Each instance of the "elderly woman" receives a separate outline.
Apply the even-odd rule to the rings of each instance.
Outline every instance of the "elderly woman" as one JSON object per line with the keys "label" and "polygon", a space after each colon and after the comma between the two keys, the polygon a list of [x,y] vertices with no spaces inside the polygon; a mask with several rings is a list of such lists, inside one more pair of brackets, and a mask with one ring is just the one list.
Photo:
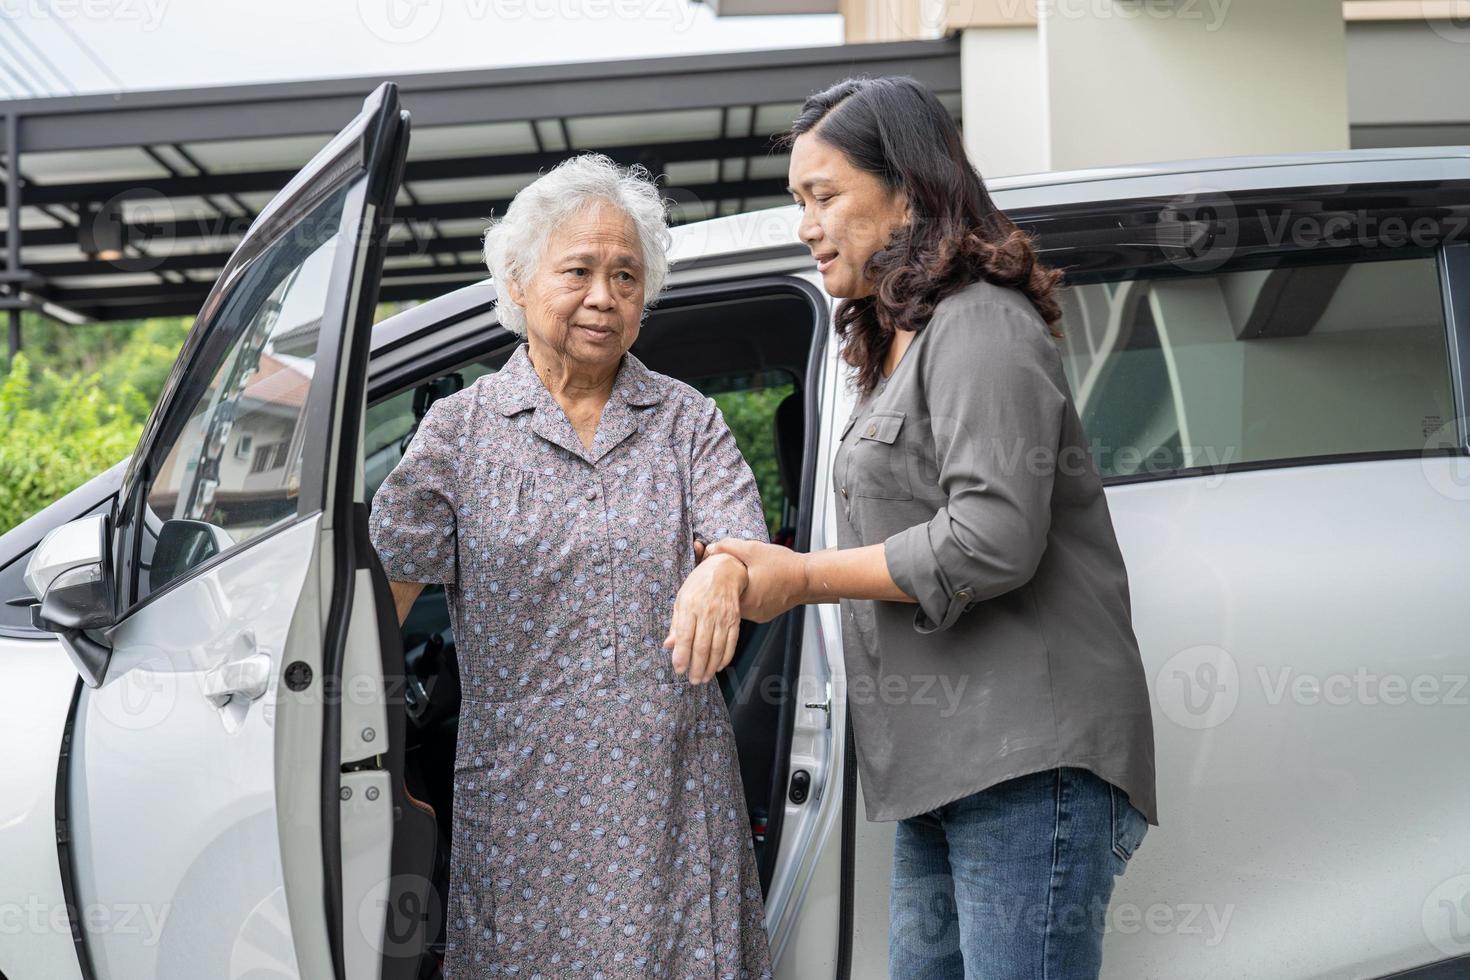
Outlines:
{"label": "elderly woman", "polygon": [[[662,199],[642,168],[624,170],[599,154],[569,159],[525,188],[485,236],[485,255],[500,292],[500,323],[525,338],[502,370],[432,404],[405,455],[373,500],[372,539],[391,581],[401,620],[424,583],[444,583],[459,649],[462,701],[454,776],[453,835],[445,975],[453,980],[490,976],[764,977],[770,970],[761,896],[730,719],[718,686],[707,683],[733,654],[745,568],[730,556],[697,561],[695,540],[768,539],[756,484],[714,402],[683,383],[650,371],[630,352],[646,309],[666,280],[668,235]],[[674,619],[699,623],[691,641],[665,650]]]}

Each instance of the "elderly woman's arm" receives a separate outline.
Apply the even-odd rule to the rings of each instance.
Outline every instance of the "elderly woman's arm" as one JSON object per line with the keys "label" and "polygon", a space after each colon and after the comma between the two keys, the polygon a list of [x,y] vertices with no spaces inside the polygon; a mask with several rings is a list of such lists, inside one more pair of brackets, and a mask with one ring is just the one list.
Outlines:
{"label": "elderly woman's arm", "polygon": [[458,461],[456,425],[443,401],[436,401],[428,409],[402,458],[372,497],[369,536],[390,584],[398,619],[401,624],[426,583],[451,584],[457,575],[457,529],[454,486]]}
{"label": "elderly woman's arm", "polygon": [[[696,537],[696,558],[703,552],[697,541],[714,541],[732,538],[768,542],[768,535],[757,484],[716,404],[706,398],[693,446],[690,472],[693,533]],[[740,598],[745,584],[745,566],[728,555],[717,560],[711,555],[705,556],[681,587],[676,600],[670,633],[663,646],[671,650],[671,662],[675,672],[686,675],[691,683],[706,683],[731,662],[738,639]]]}
{"label": "elderly woman's arm", "polygon": [[423,590],[426,583],[401,581],[390,581],[390,587],[399,625],[402,625],[418,596]]}

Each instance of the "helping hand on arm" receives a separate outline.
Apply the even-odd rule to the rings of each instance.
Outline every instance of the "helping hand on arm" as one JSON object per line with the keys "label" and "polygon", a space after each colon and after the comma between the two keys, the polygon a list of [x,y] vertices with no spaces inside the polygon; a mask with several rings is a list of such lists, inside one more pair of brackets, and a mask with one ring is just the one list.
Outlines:
{"label": "helping hand on arm", "polygon": [[889,572],[882,544],[848,549],[831,549],[803,554],[781,546],[737,539],[727,539],[712,544],[708,550],[709,556],[730,555],[746,566],[747,583],[741,597],[740,612],[742,618],[764,623],[799,604],[835,602],[842,598],[869,599],[912,603],[916,600],[896,586]]}

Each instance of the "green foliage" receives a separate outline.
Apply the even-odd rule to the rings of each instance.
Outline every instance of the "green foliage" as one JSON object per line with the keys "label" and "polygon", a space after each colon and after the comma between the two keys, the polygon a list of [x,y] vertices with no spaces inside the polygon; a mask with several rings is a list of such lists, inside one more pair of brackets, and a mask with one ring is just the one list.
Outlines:
{"label": "green foliage", "polygon": [[720,409],[742,453],[750,465],[759,486],[768,529],[773,533],[780,528],[784,495],[777,464],[774,436],[774,416],[779,403],[794,390],[791,384],[758,389],[728,392],[712,396]]}
{"label": "green foliage", "polygon": [[23,323],[24,348],[11,365],[0,364],[0,534],[130,454],[135,447],[144,421],[158,397],[189,327],[189,318],[166,318],[73,326],[33,317]]}
{"label": "green foliage", "polygon": [[[190,318],[163,318],[72,326],[29,315],[23,324],[24,351],[9,368],[0,357],[0,534],[133,452],[148,414],[157,400],[191,324]],[[784,497],[776,461],[773,427],[776,407],[793,389],[791,384],[720,393],[714,397],[757,479],[767,524],[773,532],[780,528]]]}

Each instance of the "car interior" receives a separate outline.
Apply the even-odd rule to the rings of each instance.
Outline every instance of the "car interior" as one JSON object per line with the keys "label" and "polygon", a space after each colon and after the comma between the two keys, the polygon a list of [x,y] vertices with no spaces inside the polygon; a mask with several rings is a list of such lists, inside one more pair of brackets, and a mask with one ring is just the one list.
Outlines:
{"label": "car interior", "polygon": [[1446,450],[1454,447],[1453,401],[1437,263],[1434,255],[1395,256],[1368,261],[1279,261],[1266,268],[1226,270],[1206,275],[1110,281],[1076,285],[1062,291],[1064,365],[1103,477],[1124,478],[1210,465],[1419,449]]}
{"label": "car interior", "polygon": [[[822,337],[811,300],[789,287],[753,295],[671,294],[649,313],[632,350],[650,369],[680,379],[716,400],[756,477],[773,542],[804,549],[803,475],[807,470],[806,421],[813,346]],[[717,676],[736,734],[742,780],[763,890],[770,885],[787,780],[785,751],[792,717],[785,692],[793,690],[799,655],[799,619],[789,614],[766,624],[742,623],[737,652],[730,666]],[[458,654],[442,586],[429,586],[419,595],[401,630],[406,728],[405,782],[409,795],[433,809],[438,836],[432,883],[443,909],[448,887],[453,770],[459,710]],[[436,399],[459,390],[504,364],[520,340],[495,327],[488,331],[484,348],[450,370],[439,368],[369,405],[366,425],[366,483],[372,493],[402,457],[427,409]],[[445,922],[429,940],[425,967],[442,956]]]}

